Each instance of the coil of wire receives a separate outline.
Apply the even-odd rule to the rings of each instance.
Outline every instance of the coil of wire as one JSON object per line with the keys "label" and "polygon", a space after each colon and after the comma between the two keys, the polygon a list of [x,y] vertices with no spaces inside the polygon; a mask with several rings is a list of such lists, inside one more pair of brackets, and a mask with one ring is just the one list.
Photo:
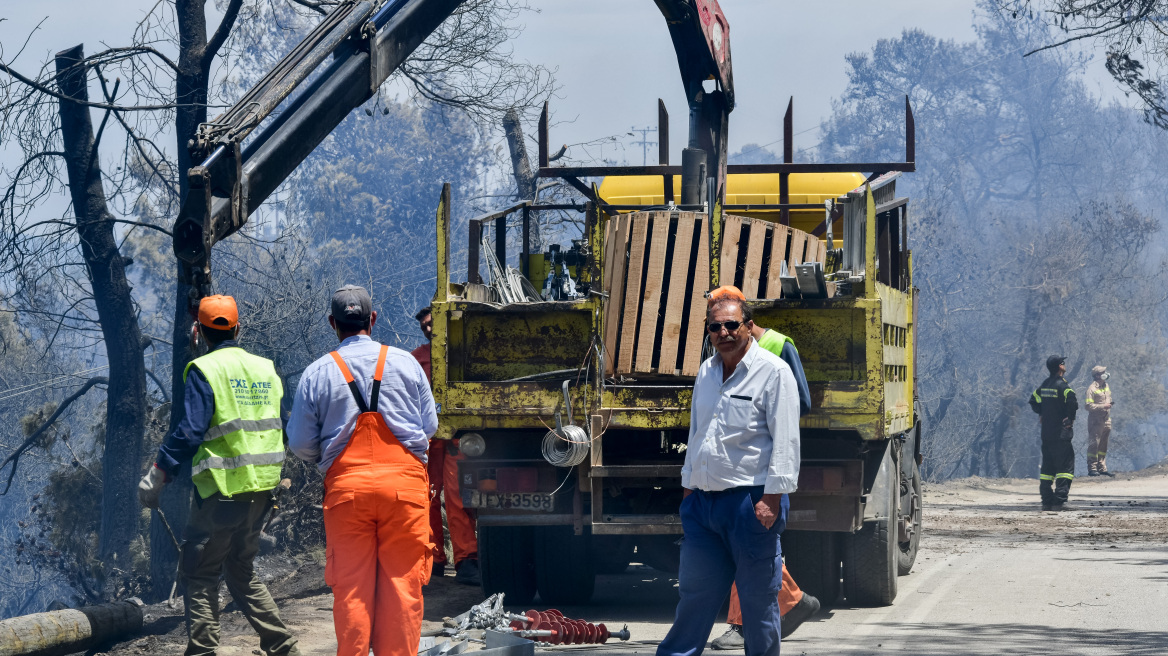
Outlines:
{"label": "coil of wire", "polygon": [[556,430],[552,430],[547,433],[542,443],[542,455],[551,464],[558,467],[570,467],[581,464],[587,456],[590,448],[590,441],[584,429],[575,425],[565,425]]}

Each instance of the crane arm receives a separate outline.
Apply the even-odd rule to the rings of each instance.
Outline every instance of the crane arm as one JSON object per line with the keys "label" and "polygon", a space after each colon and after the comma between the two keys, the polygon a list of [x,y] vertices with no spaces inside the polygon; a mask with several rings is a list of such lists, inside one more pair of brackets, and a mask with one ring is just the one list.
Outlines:
{"label": "crane arm", "polygon": [[[383,4],[369,0],[352,0],[337,7],[237,103],[214,120],[200,126],[195,138],[187,145],[196,164],[186,172],[189,188],[173,230],[175,254],[182,264],[184,278],[192,285],[190,302],[193,309],[210,290],[210,257],[212,245],[240,229],[251,215],[347,115],[374,95],[381,84],[444,20],[457,10],[464,0],[389,0]],[[253,136],[253,132],[287,99],[287,107]],[[307,85],[302,83],[321,66],[324,70]]]}
{"label": "crane arm", "polygon": [[[683,155],[682,195],[684,204],[698,204],[702,199],[706,177],[715,177],[717,201],[725,198],[728,116],[735,104],[728,22],[717,0],[654,0],[666,20],[676,53],[689,108],[689,130],[687,148]],[[715,81],[714,89],[707,92],[704,82]]]}

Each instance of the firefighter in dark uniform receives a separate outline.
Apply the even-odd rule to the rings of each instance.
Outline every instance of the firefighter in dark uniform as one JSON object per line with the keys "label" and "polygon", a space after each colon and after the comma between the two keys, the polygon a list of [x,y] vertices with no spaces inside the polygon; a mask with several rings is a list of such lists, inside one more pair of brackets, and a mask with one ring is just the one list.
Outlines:
{"label": "firefighter in dark uniform", "polygon": [[1033,411],[1041,416],[1041,445],[1042,459],[1040,471],[1040,492],[1043,510],[1061,510],[1067,500],[1073,476],[1075,458],[1072,444],[1073,426],[1077,411],[1077,397],[1063,376],[1066,370],[1065,357],[1052,355],[1046,362],[1050,375],[1034,392],[1029,402]]}

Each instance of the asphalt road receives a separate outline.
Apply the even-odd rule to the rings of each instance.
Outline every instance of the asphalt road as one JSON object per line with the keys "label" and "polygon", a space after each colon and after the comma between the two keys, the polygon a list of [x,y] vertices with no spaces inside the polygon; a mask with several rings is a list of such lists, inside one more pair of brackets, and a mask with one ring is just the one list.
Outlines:
{"label": "asphalt road", "polygon": [[[852,609],[843,599],[827,607],[783,643],[784,653],[813,655],[916,654],[1050,654],[1060,656],[1168,654],[1168,468],[1110,479],[1078,479],[1072,489],[1073,510],[1056,513],[1039,511],[1036,480],[967,480],[925,487],[924,530],[919,558],[911,575],[899,578],[899,594],[893,607]],[[560,608],[568,617],[603,623],[615,630],[627,624],[633,636],[629,643],[540,649],[536,653],[587,652],[589,656],[652,654],[670,626],[677,597],[675,579],[643,566],[633,566],[624,575],[600,577],[591,605]],[[269,560],[262,568],[305,656],[336,654],[331,618],[332,599],[321,579],[320,565],[291,565]],[[109,649],[112,654],[180,653],[185,642],[180,608],[171,610],[160,605],[149,607],[146,633]],[[443,617],[456,615],[482,599],[479,589],[456,584],[451,571],[426,589],[426,628],[439,628]],[[259,639],[232,605],[223,612],[223,641],[219,652],[225,656],[257,654]],[[717,624],[710,639],[722,634],[727,625]],[[546,609],[537,599],[532,607]]]}
{"label": "asphalt road", "polygon": [[[1072,489],[1073,510],[1048,514],[1038,510],[1036,481],[969,480],[926,488],[925,531],[917,564],[909,576],[901,577],[895,605],[883,608],[851,608],[844,599],[803,625],[782,644],[787,654],[958,654],[1159,655],[1168,653],[1168,475],[1161,475],[1079,480]],[[594,605],[562,610],[618,629],[626,621],[634,637],[630,643],[593,648],[557,648],[601,654],[650,654],[668,629],[676,596],[673,581],[644,567],[621,576],[602,579]],[[719,623],[710,638],[717,637],[727,627]]]}

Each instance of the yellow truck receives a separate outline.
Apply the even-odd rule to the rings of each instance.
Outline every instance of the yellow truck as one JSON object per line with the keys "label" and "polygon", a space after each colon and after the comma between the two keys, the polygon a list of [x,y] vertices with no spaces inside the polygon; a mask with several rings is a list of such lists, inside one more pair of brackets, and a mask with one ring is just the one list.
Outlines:
{"label": "yellow truck", "polygon": [[[505,592],[512,603],[528,603],[537,592],[545,603],[580,603],[591,597],[596,575],[621,572],[633,561],[674,572],[678,563],[680,471],[686,453],[692,379],[705,353],[705,292],[718,285],[735,284],[751,299],[757,324],[788,334],[797,346],[810,388],[813,409],[800,420],[802,461],[798,492],[792,495],[783,549],[788,567],[800,585],[829,604],[842,594],[853,605],[885,605],[895,598],[897,576],[910,572],[921,531],[920,427],[915,410],[915,295],[907,233],[907,199],[895,196],[897,175],[913,169],[911,109],[905,163],[729,165],[721,193],[715,176],[708,176],[706,198],[675,198],[672,190],[687,187],[682,166],[556,168],[546,162],[546,127],[541,127],[539,176],[571,178],[590,198],[579,206],[524,202],[470,221],[467,281],[450,280],[450,197],[445,190],[438,214],[438,292],[433,302],[432,376],[443,438],[458,441],[461,500],[478,513],[479,551],[484,593]],[[583,215],[583,233],[569,245],[529,253],[529,231],[535,212],[578,211]],[[585,178],[604,179],[598,187],[581,184]],[[520,247],[508,253],[508,231]],[[488,278],[480,277],[481,259],[487,260]]]}

